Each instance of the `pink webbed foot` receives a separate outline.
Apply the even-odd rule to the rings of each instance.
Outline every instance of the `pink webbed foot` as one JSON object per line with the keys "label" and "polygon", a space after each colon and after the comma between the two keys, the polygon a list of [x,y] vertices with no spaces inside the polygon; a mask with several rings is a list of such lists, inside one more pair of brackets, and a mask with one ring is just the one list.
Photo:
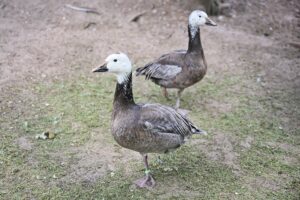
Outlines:
{"label": "pink webbed foot", "polygon": [[142,178],[137,180],[134,182],[136,186],[137,185],[140,188],[151,188],[155,186],[155,181],[151,174],[147,174],[146,176]]}

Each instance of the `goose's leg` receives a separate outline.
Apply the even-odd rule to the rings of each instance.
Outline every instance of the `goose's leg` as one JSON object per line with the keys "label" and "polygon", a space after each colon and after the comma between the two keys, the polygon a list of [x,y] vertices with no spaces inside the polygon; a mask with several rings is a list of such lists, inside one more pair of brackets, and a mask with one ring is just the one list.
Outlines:
{"label": "goose's leg", "polygon": [[168,95],[167,89],[165,87],[161,87],[162,89],[162,93],[164,97],[168,100],[170,100],[169,96]]}
{"label": "goose's leg", "polygon": [[145,167],[146,171],[145,169],[145,175],[146,173],[145,177],[142,178],[137,180],[134,182],[138,187],[143,188],[150,188],[155,186],[155,182],[154,179],[151,174],[150,171],[148,163],[148,158],[147,154],[142,154],[144,161]]}
{"label": "goose's leg", "polygon": [[178,109],[180,106],[180,101],[181,95],[184,89],[179,89],[177,95],[177,99],[175,108]]}

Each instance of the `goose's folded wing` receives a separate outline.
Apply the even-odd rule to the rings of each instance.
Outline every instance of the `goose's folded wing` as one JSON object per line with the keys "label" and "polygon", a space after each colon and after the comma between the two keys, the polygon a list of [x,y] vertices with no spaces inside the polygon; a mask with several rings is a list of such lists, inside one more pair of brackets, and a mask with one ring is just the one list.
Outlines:
{"label": "goose's folded wing", "polygon": [[148,79],[152,78],[157,79],[166,79],[164,80],[170,79],[174,77],[179,73],[182,71],[182,65],[183,65],[182,61],[182,57],[186,51],[187,50],[178,50],[171,53],[162,55],[162,56],[153,62],[149,63],[143,67],[141,67],[136,70],[136,74],[137,76],[141,75],[145,75],[147,80]]}
{"label": "goose's folded wing", "polygon": [[184,137],[190,135],[199,131],[189,120],[180,114],[174,109],[170,107],[161,105],[159,104],[144,104],[141,109],[141,115],[139,121],[139,123],[143,128],[144,129],[153,133],[171,133],[180,135]]}
{"label": "goose's folded wing", "polygon": [[177,65],[173,65],[156,63],[151,63],[142,68],[138,68],[137,71],[137,76],[141,75],[145,75],[147,80],[148,79],[152,78],[159,79],[170,79],[174,77],[179,73],[183,70],[182,69],[181,67]]}

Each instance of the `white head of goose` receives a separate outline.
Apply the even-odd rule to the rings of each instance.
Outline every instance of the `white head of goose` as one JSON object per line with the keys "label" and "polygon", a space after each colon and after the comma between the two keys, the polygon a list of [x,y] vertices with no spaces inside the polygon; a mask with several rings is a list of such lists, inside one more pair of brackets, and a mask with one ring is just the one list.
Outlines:
{"label": "white head of goose", "polygon": [[153,187],[155,183],[148,166],[147,153],[166,153],[179,147],[183,144],[185,139],[193,134],[205,134],[205,132],[199,129],[189,120],[174,109],[170,107],[158,104],[135,104],[132,93],[132,70],[131,62],[125,54],[120,53],[118,54],[113,54],[107,57],[105,63],[101,66],[93,70],[93,72],[111,72],[117,75],[117,84],[114,98],[112,120],[111,130],[113,136],[117,143],[123,147],[139,152],[143,157],[146,170],[146,176],[134,182],[138,187]]}
{"label": "white head of goose", "polygon": [[136,71],[136,76],[143,75],[148,79],[151,79],[155,83],[162,87],[164,96],[168,99],[168,94],[166,88],[175,88],[179,89],[176,104],[176,108],[179,108],[180,104],[180,99],[182,91],[186,88],[200,81],[205,75],[207,70],[207,66],[201,42],[200,35],[200,26],[205,25],[216,26],[216,23],[209,19],[206,13],[199,10],[195,10],[189,15],[188,30],[189,41],[188,46],[188,50],[177,50],[167,54],[165,54],[160,57],[152,62],[149,63],[143,67],[138,68]]}

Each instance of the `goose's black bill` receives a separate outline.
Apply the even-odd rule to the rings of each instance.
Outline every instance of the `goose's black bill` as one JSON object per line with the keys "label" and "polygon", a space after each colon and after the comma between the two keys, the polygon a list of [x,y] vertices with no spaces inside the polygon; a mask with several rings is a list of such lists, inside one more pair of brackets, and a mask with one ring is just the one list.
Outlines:
{"label": "goose's black bill", "polygon": [[92,70],[92,72],[107,72],[108,70],[107,65],[106,67],[106,63],[104,64],[103,65]]}
{"label": "goose's black bill", "polygon": [[211,26],[217,26],[217,24],[209,18],[207,16],[205,24]]}

